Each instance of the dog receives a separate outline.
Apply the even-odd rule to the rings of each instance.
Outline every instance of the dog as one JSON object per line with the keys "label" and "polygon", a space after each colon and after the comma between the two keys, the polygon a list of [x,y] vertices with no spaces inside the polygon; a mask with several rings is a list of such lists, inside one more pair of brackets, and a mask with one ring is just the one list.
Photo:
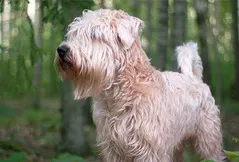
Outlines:
{"label": "dog", "polygon": [[176,48],[177,60],[182,73],[174,72],[162,72],[154,68],[151,64],[141,45],[140,34],[142,29],[143,23],[139,18],[134,17],[120,10],[100,9],[95,11],[85,10],[81,17],[77,17],[69,26],[64,40],[57,49],[55,61],[61,79],[68,79],[73,83],[75,100],[85,98],[92,96],[94,102],[93,109],[93,120],[96,126],[97,134],[97,145],[99,146],[103,161],[110,162],[169,162],[173,161],[178,162],[183,161],[183,153],[185,144],[189,142],[194,150],[200,154],[202,159],[207,159],[219,162],[224,161],[224,156],[222,146],[222,137],[220,117],[220,113],[208,86],[202,80],[202,66],[201,59],[198,54],[197,44],[192,42],[183,45]]}

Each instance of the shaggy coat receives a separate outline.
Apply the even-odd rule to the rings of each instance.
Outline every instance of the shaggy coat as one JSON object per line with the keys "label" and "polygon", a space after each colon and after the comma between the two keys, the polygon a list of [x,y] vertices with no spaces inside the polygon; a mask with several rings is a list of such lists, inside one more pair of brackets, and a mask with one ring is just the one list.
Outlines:
{"label": "shaggy coat", "polygon": [[153,67],[141,46],[140,35],[142,21],[137,18],[133,17],[122,11],[103,9],[95,11],[84,11],[82,17],[78,17],[70,24],[66,36],[66,40],[62,42],[61,46],[65,46],[70,49],[64,58],[57,55],[55,61],[62,79],[68,79],[72,81],[74,88],[75,99],[80,99],[92,96],[94,101],[93,112],[93,119],[97,129],[97,142],[103,158],[107,162],[169,162],[173,161],[178,162],[183,161],[183,149],[186,142],[189,142],[196,151],[200,154],[203,159],[209,159],[218,162],[223,161],[222,146],[222,138],[219,111],[212,96],[209,88],[202,80],[202,67],[201,60],[197,51],[197,45],[191,42],[176,48],[178,64],[182,73],[172,72],[161,72]]}

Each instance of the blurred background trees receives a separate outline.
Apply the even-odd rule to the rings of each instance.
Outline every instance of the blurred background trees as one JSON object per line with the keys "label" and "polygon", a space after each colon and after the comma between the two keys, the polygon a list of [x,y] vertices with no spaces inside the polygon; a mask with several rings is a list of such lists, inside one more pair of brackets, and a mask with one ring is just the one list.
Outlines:
{"label": "blurred background trees", "polygon": [[[162,70],[172,70],[177,71],[177,67],[174,52],[176,46],[191,40],[198,42],[204,68],[204,81],[209,84],[222,113],[224,140],[226,150],[239,150],[239,48],[239,21],[238,0],[73,0],[69,1],[57,0],[0,0],[0,158],[22,158],[31,161],[46,161],[50,159],[56,160],[60,158],[83,160],[71,154],[77,154],[83,156],[86,161],[95,161],[95,129],[91,119],[91,100],[76,101],[73,97],[70,83],[60,81],[54,65],[55,50],[63,38],[69,23],[85,9],[112,8],[121,9],[142,19],[145,23],[142,35],[143,45],[153,65]],[[188,162],[195,158],[188,152],[185,156]],[[69,154],[61,152],[69,152]]]}

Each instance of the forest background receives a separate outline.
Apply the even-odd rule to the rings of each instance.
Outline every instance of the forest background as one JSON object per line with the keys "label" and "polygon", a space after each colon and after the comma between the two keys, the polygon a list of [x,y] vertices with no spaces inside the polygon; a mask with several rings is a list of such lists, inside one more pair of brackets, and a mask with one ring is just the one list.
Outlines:
{"label": "forest background", "polygon": [[[53,63],[57,47],[64,37],[68,25],[76,16],[80,16],[84,9],[114,8],[123,10],[143,20],[145,24],[141,38],[146,52],[151,59],[151,63],[160,70],[170,70],[177,71],[177,66],[174,54],[176,46],[191,40],[197,42],[199,46],[199,52],[202,58],[204,69],[204,80],[209,86],[221,111],[223,133],[224,137],[224,147],[228,156],[235,161],[239,160],[239,50],[239,0],[0,0],[0,158],[0,162],[15,161],[36,161],[40,162],[51,161],[99,161],[97,149],[95,145],[95,127],[91,118],[91,99],[77,101],[73,99],[71,85],[66,82],[61,82]],[[187,150],[185,154],[186,161],[190,162],[199,161],[199,156]]]}

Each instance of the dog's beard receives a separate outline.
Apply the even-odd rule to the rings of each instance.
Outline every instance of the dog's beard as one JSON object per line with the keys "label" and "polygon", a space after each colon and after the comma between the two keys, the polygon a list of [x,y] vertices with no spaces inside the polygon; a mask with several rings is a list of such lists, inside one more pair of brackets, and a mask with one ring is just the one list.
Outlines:
{"label": "dog's beard", "polygon": [[71,80],[73,84],[74,89],[74,93],[75,99],[79,99],[84,98],[91,96],[96,96],[104,89],[106,84],[105,82],[107,82],[105,78],[104,79],[104,74],[101,73],[103,72],[97,71],[89,71],[91,70],[87,68],[89,67],[83,67],[89,72],[87,73],[82,74],[82,72],[79,72],[79,75],[75,77],[72,77]]}

